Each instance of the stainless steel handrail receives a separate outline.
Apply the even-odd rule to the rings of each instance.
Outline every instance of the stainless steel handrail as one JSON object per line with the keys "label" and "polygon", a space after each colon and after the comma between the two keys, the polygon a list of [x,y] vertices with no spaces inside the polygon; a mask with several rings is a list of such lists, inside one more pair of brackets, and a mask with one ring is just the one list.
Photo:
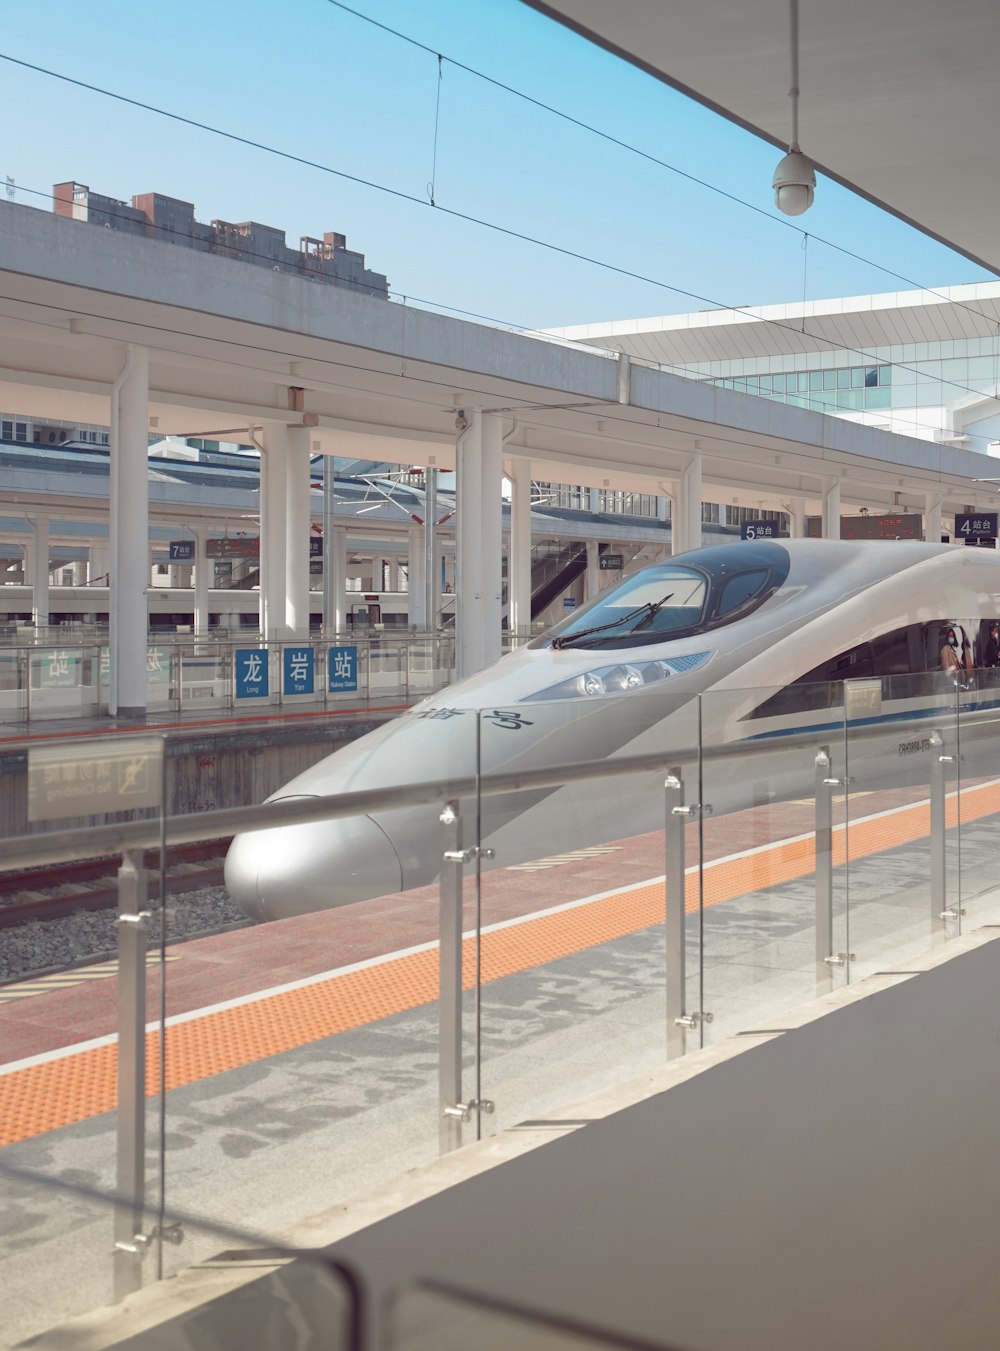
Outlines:
{"label": "stainless steel handrail", "polygon": [[[794,749],[816,749],[831,742],[831,729],[785,734],[778,738],[682,747],[643,755],[577,762],[477,776],[473,774],[421,783],[313,797],[286,798],[257,805],[173,816],[166,821],[169,844],[182,844],[323,819],[338,819],[382,810],[530,790],[553,789],[584,780],[602,780],[685,767],[702,761],[721,762]],[[0,872],[54,861],[71,861],[134,849],[158,848],[161,832],[159,818],[153,818],[20,836],[0,842]],[[913,731],[913,720],[902,718],[872,726],[846,724],[854,740],[871,740],[899,730]],[[943,720],[950,726],[956,713],[954,705],[942,708],[940,718],[929,718],[920,726],[929,733]],[[990,721],[1000,725],[1000,709]]]}

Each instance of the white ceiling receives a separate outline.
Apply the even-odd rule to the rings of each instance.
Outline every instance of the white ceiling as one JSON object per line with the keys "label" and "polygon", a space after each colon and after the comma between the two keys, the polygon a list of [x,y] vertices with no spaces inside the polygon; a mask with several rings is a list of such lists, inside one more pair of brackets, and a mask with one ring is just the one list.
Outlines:
{"label": "white ceiling", "polygon": [[[819,169],[996,272],[1000,272],[1000,138],[996,135],[1000,117],[1000,3],[988,0],[800,0],[800,144]],[[789,3],[781,0],[523,0],[775,144],[787,147],[790,124],[790,62]]]}

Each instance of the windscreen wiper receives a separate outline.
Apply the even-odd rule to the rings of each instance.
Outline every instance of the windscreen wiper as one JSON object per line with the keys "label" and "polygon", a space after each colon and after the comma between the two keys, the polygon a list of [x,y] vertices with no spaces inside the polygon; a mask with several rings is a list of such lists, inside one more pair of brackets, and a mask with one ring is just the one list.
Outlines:
{"label": "windscreen wiper", "polygon": [[574,633],[554,638],[551,645],[555,649],[562,649],[573,645],[580,640],[620,626],[640,616],[642,617],[636,628],[649,622],[658,610],[671,599],[674,593],[669,593],[656,602],[648,602],[605,624],[584,629]]}

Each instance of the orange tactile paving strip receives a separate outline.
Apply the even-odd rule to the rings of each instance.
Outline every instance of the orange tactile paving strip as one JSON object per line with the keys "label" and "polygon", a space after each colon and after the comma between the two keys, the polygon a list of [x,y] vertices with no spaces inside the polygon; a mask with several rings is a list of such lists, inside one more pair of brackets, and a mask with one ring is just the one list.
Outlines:
{"label": "orange tactile paving strip", "polygon": [[[167,1031],[165,1084],[168,1091],[434,1001],[438,992],[438,953],[436,949],[413,953],[171,1026]],[[662,882],[629,889],[584,905],[520,922],[482,935],[482,980],[491,982],[607,942],[664,921],[664,892]],[[117,1046],[110,1043],[0,1075],[0,1145],[7,1145],[111,1110],[116,1106]],[[814,871],[814,843],[811,836],[705,867],[703,903],[710,907],[757,890],[803,877]],[[860,858],[925,837],[929,830],[929,809],[926,802],[850,826],[851,858]],[[964,791],[961,817],[968,822],[1000,811],[1000,783]],[[147,1035],[147,1096],[158,1093],[159,1033]],[[473,986],[474,939],[466,939],[463,951],[463,985]],[[687,876],[686,910],[698,909],[698,874]],[[846,837],[841,826],[834,836],[834,861],[843,861]],[[948,826],[957,824],[957,803],[948,799]]]}

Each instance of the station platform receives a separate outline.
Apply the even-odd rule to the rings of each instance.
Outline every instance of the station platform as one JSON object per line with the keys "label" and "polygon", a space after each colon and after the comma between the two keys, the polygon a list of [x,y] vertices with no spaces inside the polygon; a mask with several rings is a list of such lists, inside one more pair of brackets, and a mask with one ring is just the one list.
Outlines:
{"label": "station platform", "polygon": [[[337,1207],[437,1157],[437,887],[432,887],[176,945],[150,958],[147,1096],[149,1167],[164,1170],[170,1202],[178,1210],[280,1236],[317,1211]],[[562,1105],[657,1071],[665,1059],[663,838],[652,834],[482,874],[479,890],[466,878],[464,963],[467,1092],[495,1106],[478,1126],[483,1136],[562,1119]],[[689,982],[702,982],[714,1019],[706,1044],[761,1026],[780,1028],[787,1009],[816,998],[813,807],[805,802],[763,806],[701,823],[705,867],[687,869],[686,936]],[[117,978],[107,969],[66,985],[18,993],[14,984],[0,1010],[0,1156],[8,1164],[114,1187]],[[876,972],[927,945],[928,805],[915,791],[896,790],[863,796],[851,826],[849,858],[839,831],[837,923],[850,928],[853,980]],[[11,1243],[6,1265],[16,1267],[24,1305],[9,1312],[25,1336],[39,1329],[39,1254],[60,1242],[82,1247],[105,1240],[104,1219],[81,1211],[67,1224],[56,1200],[12,1197],[13,1211],[32,1215],[32,1230]],[[962,800],[962,868],[970,873],[991,867],[1000,812],[1000,780],[967,786]],[[968,901],[969,926],[1000,920],[995,894]],[[160,994],[166,1015],[165,1097],[159,1096]],[[184,1264],[210,1253],[192,1236],[176,1256]],[[839,884],[849,866],[851,901]],[[848,976],[837,973],[828,988],[844,988]]]}

